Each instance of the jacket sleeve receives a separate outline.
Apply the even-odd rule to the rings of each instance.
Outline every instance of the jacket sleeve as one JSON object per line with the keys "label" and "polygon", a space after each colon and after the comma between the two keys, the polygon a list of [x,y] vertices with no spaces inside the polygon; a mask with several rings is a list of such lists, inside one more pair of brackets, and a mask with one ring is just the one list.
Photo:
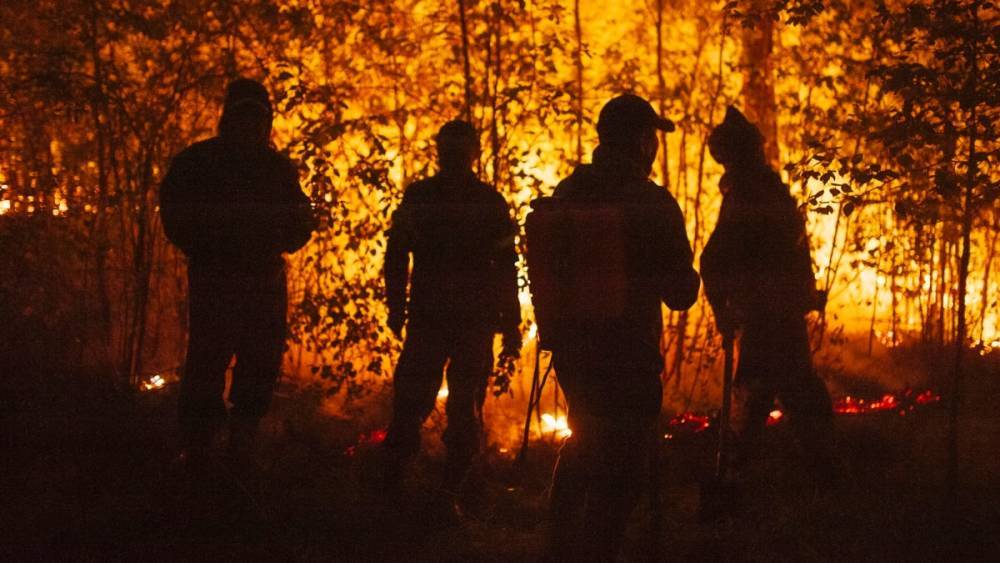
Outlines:
{"label": "jacket sleeve", "polygon": [[498,284],[499,328],[503,334],[516,334],[519,330],[521,319],[521,312],[518,294],[517,271],[517,256],[515,242],[517,231],[517,226],[511,215],[509,205],[498,194],[498,212],[499,235],[494,261],[496,268],[496,279]]}
{"label": "jacket sleeve", "polygon": [[398,208],[392,214],[390,227],[387,232],[387,239],[383,270],[385,286],[385,298],[390,315],[404,315],[407,307],[407,290],[409,274],[409,256],[412,249],[412,229],[409,199],[405,193],[403,199]]}
{"label": "jacket sleeve", "polygon": [[187,256],[191,256],[204,239],[204,210],[196,200],[198,188],[196,183],[197,173],[190,157],[182,154],[173,159],[160,187],[160,214],[165,234],[168,240],[176,246]]}
{"label": "jacket sleeve", "polygon": [[291,253],[300,249],[309,241],[317,225],[309,199],[301,189],[296,168],[290,161],[286,161],[286,167],[284,183],[287,202],[284,208],[284,214],[281,231],[281,247],[283,251]]}
{"label": "jacket sleeve", "polygon": [[692,306],[697,299],[701,281],[699,276],[692,266],[693,254],[688,238],[682,213],[676,201],[664,192],[665,197],[660,207],[660,217],[656,228],[659,271],[659,293],[664,303],[672,310],[685,310]]}
{"label": "jacket sleeve", "polygon": [[740,250],[738,246],[739,233],[735,224],[729,217],[729,209],[733,204],[731,200],[724,199],[716,226],[707,243],[701,255],[701,274],[704,281],[706,296],[712,308],[717,314],[725,311],[729,308],[734,278],[733,266],[740,258]]}

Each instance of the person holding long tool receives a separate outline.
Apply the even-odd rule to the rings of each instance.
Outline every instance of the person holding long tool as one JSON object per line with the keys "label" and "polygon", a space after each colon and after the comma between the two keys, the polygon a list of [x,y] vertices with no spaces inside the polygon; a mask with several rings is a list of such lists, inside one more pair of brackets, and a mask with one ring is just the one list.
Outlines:
{"label": "person holding long tool", "polygon": [[689,308],[696,300],[700,285],[680,208],[669,192],[648,179],[659,148],[657,130],[671,131],[674,124],[658,115],[646,99],[625,93],[609,101],[600,112],[597,125],[600,146],[595,150],[592,164],[581,164],[557,187],[552,198],[536,202],[527,224],[529,274],[542,346],[552,350],[557,379],[568,401],[571,435],[562,448],[553,478],[550,505],[550,532],[547,559],[613,561],[622,544],[627,519],[637,502],[662,399],[661,374],[664,365],[659,346],[662,330],[662,303],[677,311]]}
{"label": "person holding long tool", "polygon": [[816,290],[804,220],[786,186],[765,160],[762,133],[735,108],[728,108],[724,121],[710,134],[709,147],[712,156],[726,168],[719,185],[724,197],[718,222],[702,254],[701,268],[706,294],[714,312],[718,329],[728,343],[738,337],[740,355],[734,384],[745,392],[744,419],[732,461],[738,469],[758,455],[760,437],[776,399],[781,403],[806,454],[804,458],[820,481],[828,485],[835,475],[831,452],[832,406],[828,392],[812,368],[805,313],[825,307],[825,293]]}

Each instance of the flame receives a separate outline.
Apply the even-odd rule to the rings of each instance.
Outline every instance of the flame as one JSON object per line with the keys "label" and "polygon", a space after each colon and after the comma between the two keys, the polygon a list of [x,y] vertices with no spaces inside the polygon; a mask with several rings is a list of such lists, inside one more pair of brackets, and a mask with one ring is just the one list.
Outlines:
{"label": "flame", "polygon": [[537,335],[537,324],[533,322],[530,326],[528,332],[527,337],[527,341],[534,340]]}
{"label": "flame", "polygon": [[446,399],[449,395],[449,390],[446,383],[445,383],[438,392],[437,394],[437,398],[440,399]]}
{"label": "flame", "polygon": [[566,438],[572,435],[572,430],[568,427],[568,423],[566,417],[561,415],[555,416],[549,413],[545,413],[541,415],[543,432],[555,434],[559,438]]}
{"label": "flame", "polygon": [[783,413],[780,409],[775,409],[770,412],[767,421],[767,425],[772,426],[778,424],[783,418]]}
{"label": "flame", "polygon": [[142,382],[141,386],[144,391],[153,391],[161,389],[166,386],[166,381],[161,374],[154,374],[149,378]]}
{"label": "flame", "polygon": [[834,404],[833,409],[836,414],[847,415],[867,414],[872,413],[894,411],[903,417],[909,412],[915,410],[915,406],[925,406],[939,402],[941,397],[930,389],[914,394],[913,389],[907,389],[900,395],[888,393],[878,399],[870,401],[849,395],[837,400]]}
{"label": "flame", "polygon": [[664,436],[665,439],[673,439],[677,434],[688,433],[696,433],[706,430],[710,425],[710,417],[705,415],[701,415],[691,412],[684,412],[672,418],[668,423],[669,431]]}

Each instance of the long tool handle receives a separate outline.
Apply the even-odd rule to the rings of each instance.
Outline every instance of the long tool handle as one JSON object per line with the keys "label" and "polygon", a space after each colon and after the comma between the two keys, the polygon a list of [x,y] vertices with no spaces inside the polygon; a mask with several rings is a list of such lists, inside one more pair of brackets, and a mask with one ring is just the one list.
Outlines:
{"label": "long tool handle", "polygon": [[516,463],[523,464],[526,460],[530,434],[531,418],[539,400],[541,392],[539,381],[540,375],[540,371],[541,349],[536,340],[536,346],[535,361],[533,369],[531,388],[529,395],[528,406],[523,431],[521,447],[516,458]]}
{"label": "long tool handle", "polygon": [[716,463],[716,477],[721,480],[725,475],[725,460],[728,453],[728,440],[734,365],[734,347],[733,336],[723,336],[724,364],[722,398],[722,406],[719,418],[719,428],[718,447]]}

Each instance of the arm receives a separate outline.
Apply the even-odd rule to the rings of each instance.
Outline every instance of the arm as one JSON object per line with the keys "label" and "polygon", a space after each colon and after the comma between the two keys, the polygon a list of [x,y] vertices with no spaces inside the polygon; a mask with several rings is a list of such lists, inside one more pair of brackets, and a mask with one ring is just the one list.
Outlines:
{"label": "arm", "polygon": [[408,276],[409,278],[410,228],[408,217],[408,200],[405,195],[400,205],[394,212],[391,219],[391,226],[387,232],[387,242],[383,268],[386,302],[389,312],[389,327],[399,337],[406,318]]}
{"label": "arm", "polygon": [[683,216],[676,201],[663,191],[666,197],[661,210],[662,214],[656,238],[659,243],[660,283],[660,294],[663,301],[671,310],[686,310],[696,302],[700,285],[700,277],[693,267],[693,253],[688,239]]}
{"label": "arm", "polygon": [[189,156],[180,155],[174,158],[160,187],[160,212],[165,234],[169,241],[179,248],[185,255],[190,256],[195,250],[202,236],[200,215],[203,211],[193,202],[195,176]]}
{"label": "arm", "polygon": [[521,319],[521,311],[518,296],[517,271],[516,263],[517,255],[515,244],[517,229],[515,222],[511,219],[509,206],[498,196],[501,201],[498,207],[498,216],[500,228],[500,237],[494,262],[496,267],[499,313],[499,326],[503,339],[504,355],[515,356],[519,354],[521,343],[520,327]]}
{"label": "arm", "polygon": [[300,249],[309,241],[317,225],[316,221],[312,213],[312,208],[308,198],[301,189],[296,168],[290,161],[286,161],[287,168],[284,185],[287,196],[287,203],[281,229],[281,246],[283,251],[291,253]]}
{"label": "arm", "polygon": [[734,266],[740,258],[739,237],[737,226],[732,220],[731,208],[733,204],[732,200],[727,198],[723,203],[716,226],[701,255],[701,274],[705,284],[706,296],[715,315],[717,326],[724,336],[730,336],[735,328],[734,312],[731,301],[735,274]]}

